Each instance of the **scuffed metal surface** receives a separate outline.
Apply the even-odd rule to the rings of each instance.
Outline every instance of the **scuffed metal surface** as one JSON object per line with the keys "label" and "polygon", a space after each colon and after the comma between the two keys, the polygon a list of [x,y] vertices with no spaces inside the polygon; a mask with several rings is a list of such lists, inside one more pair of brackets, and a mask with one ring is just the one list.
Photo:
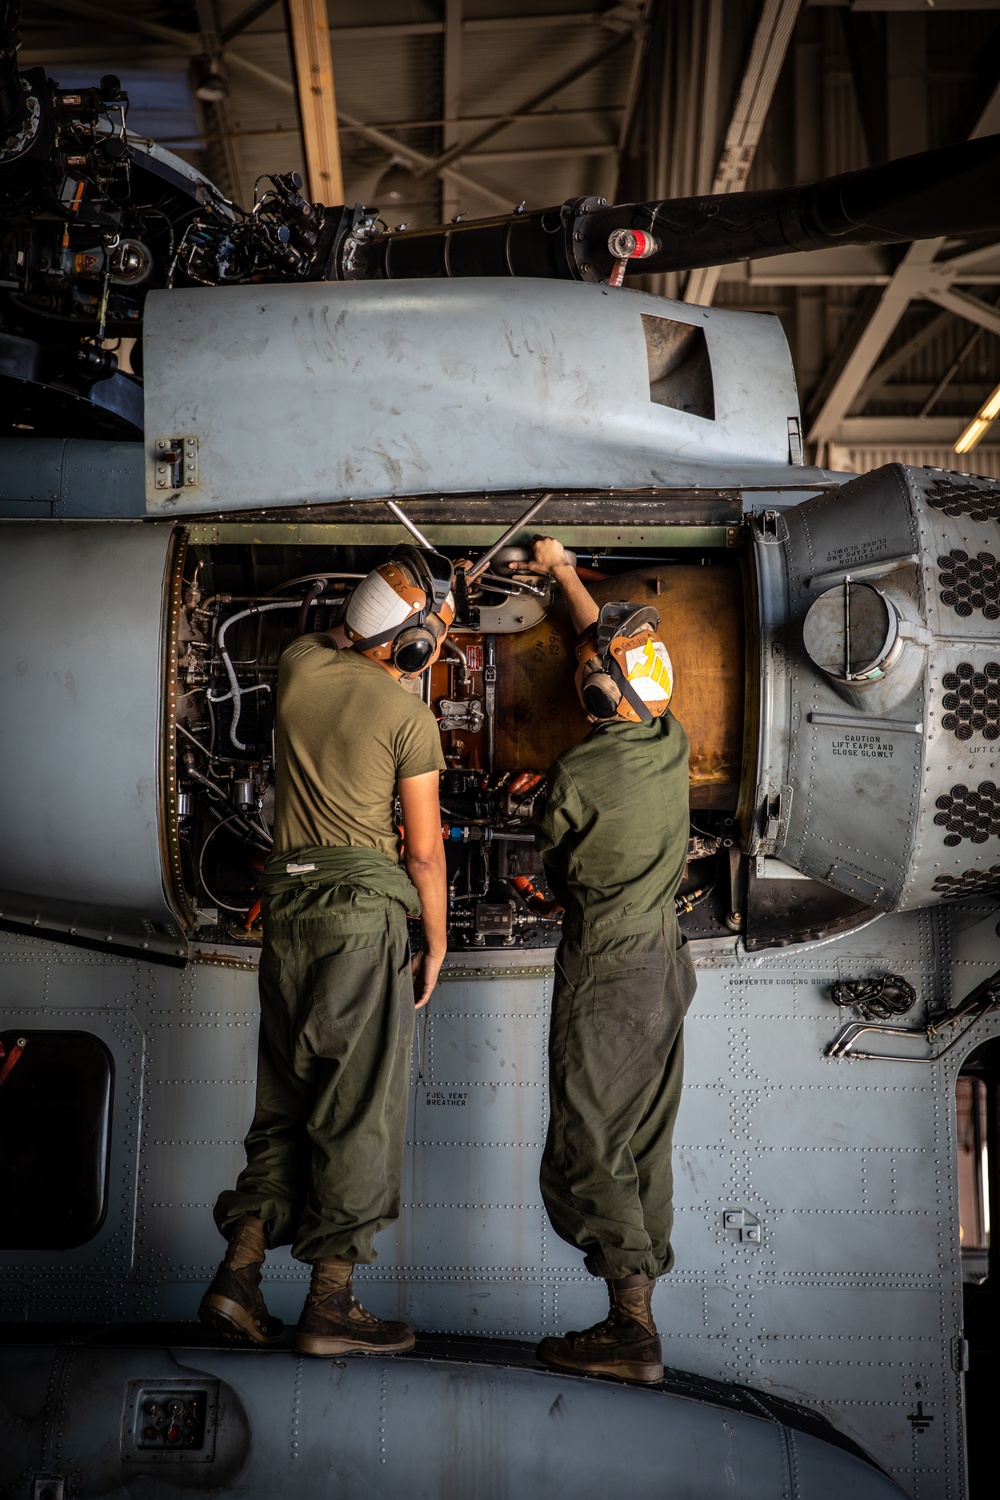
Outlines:
{"label": "scuffed metal surface", "polygon": [[160,837],[160,747],[162,739],[161,641],[165,575],[172,528],[135,522],[110,528],[94,522],[10,522],[0,525],[0,620],[5,646],[0,672],[0,908],[3,918],[92,939],[175,952],[185,943],[162,886]]}
{"label": "scuffed metal surface", "polygon": [[[675,1140],[676,1268],[656,1287],[655,1306],[667,1364],[697,1377],[738,1383],[814,1407],[914,1493],[930,1473],[940,1500],[962,1496],[962,1379],[953,1361],[962,1321],[954,1086],[963,1048],[929,1067],[830,1059],[822,1054],[845,1020],[828,993],[832,982],[895,971],[915,986],[919,1004],[901,1023],[913,1025],[996,969],[995,905],[979,900],[932,912],[897,914],[822,945],[749,955],[740,948],[695,955],[700,985],[686,1025],[686,1080]],[[174,971],[22,937],[0,938],[0,978],[10,1025],[88,1031],[101,1037],[114,1055],[117,1077],[109,1218],[96,1239],[71,1253],[10,1251],[0,1254],[0,1318],[21,1322],[190,1322],[221,1251],[210,1207],[242,1165],[242,1140],[252,1108],[258,1016],[255,974],[207,963]],[[424,1014],[412,1081],[402,1219],[378,1240],[379,1262],[359,1273],[360,1296],[381,1317],[409,1317],[421,1331],[529,1340],[591,1323],[605,1312],[604,1290],[548,1226],[537,1186],[545,1127],[549,977],[478,963],[458,965]],[[282,1250],[268,1255],[264,1286],[272,1311],[294,1324],[306,1293],[307,1269]],[[246,1363],[282,1387],[293,1362],[251,1352]],[[743,1241],[723,1219],[739,1210],[760,1222],[760,1241]],[[967,1048],[1000,1034],[1000,1017],[981,1020]],[[934,1420],[921,1432],[909,1420],[919,1398]],[[354,1382],[372,1365],[348,1364]],[[645,1411],[651,1393],[630,1393]]]}
{"label": "scuffed metal surface", "polygon": [[[770,485],[801,481],[801,471],[789,464],[788,419],[799,413],[788,347],[776,318],[700,308],[622,289],[587,285],[483,280],[464,282],[344,283],[153,292],[147,301],[145,327],[147,508],[154,513],[177,514],[476,489]],[[711,359],[715,404],[714,421],[651,401],[643,313],[703,327]],[[193,434],[198,442],[198,484],[179,490],[158,482],[157,443]]]}
{"label": "scuffed metal surface", "polygon": [[[882,910],[920,908],[961,893],[1000,891],[996,837],[1000,819],[1000,606],[1000,572],[994,512],[1000,509],[1000,485],[889,464],[796,508],[765,515],[756,527],[763,671],[755,853],[774,854],[801,871]],[[842,589],[846,576],[880,590],[900,609],[902,653],[881,679],[853,688],[833,680],[810,660],[803,642],[803,622],[812,603],[829,591]],[[948,560],[958,557],[958,589],[949,589]],[[959,671],[974,683],[963,708]],[[938,499],[945,478],[949,486],[944,502]]]}

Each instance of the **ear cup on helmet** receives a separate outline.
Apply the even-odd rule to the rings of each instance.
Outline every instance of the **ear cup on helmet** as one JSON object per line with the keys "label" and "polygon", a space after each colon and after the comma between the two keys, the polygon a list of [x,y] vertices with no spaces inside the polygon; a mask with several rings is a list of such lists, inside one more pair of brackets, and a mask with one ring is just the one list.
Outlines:
{"label": "ear cup on helmet", "polygon": [[425,669],[437,645],[437,638],[427,626],[420,625],[403,630],[394,640],[391,660],[394,666],[406,674],[417,674]]}
{"label": "ear cup on helmet", "polygon": [[608,673],[599,670],[587,676],[581,684],[581,697],[585,711],[596,719],[605,719],[615,717],[621,694]]}

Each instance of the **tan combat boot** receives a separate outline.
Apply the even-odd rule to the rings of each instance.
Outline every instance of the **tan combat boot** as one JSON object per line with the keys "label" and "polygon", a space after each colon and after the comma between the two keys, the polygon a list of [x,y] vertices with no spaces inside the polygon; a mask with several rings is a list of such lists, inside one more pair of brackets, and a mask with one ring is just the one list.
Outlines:
{"label": "tan combat boot", "polygon": [[661,1346],[651,1310],[651,1299],[656,1279],[638,1273],[608,1283],[610,1312],[604,1321],[582,1332],[571,1331],[564,1337],[550,1337],[542,1340],[536,1351],[537,1359],[550,1367],[575,1373],[609,1375],[628,1381],[654,1384],[663,1378]]}
{"label": "tan combat boot", "polygon": [[227,1252],[211,1285],[202,1300],[198,1315],[201,1321],[212,1327],[228,1341],[243,1344],[271,1345],[285,1332],[283,1322],[269,1315],[259,1287],[265,1253],[264,1222],[256,1216],[245,1215],[231,1227]]}
{"label": "tan combat boot", "polygon": [[363,1308],[353,1295],[353,1264],[328,1257],[314,1262],[310,1290],[294,1338],[294,1349],[300,1353],[327,1357],[355,1353],[373,1353],[392,1354],[412,1349],[416,1340],[413,1331],[406,1323],[383,1321]]}

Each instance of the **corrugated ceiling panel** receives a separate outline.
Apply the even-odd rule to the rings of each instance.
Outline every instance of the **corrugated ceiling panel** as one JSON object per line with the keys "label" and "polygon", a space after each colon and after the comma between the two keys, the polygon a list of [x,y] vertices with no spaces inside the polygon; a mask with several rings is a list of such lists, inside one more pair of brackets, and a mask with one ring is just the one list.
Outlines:
{"label": "corrugated ceiling panel", "polygon": [[[893,385],[925,384],[930,391],[958,355],[974,330],[973,325],[953,317],[894,374],[885,391],[885,399],[891,399]],[[954,378],[963,383],[980,381],[992,386],[1000,377],[1000,337],[984,330]],[[915,307],[901,326],[892,342],[887,347],[883,358],[887,358],[920,329],[939,316],[938,310]],[[941,415],[948,411],[947,399],[934,409]]]}
{"label": "corrugated ceiling panel", "polygon": [[[331,28],[362,26],[370,27],[427,22],[441,22],[443,5],[439,0],[378,0],[373,5],[372,0],[328,0],[328,14]],[[244,4],[246,0],[237,0],[238,6]]]}
{"label": "corrugated ceiling panel", "polygon": [[377,42],[344,42],[336,46],[334,56],[335,78],[338,107],[363,120],[397,121],[439,119],[441,112],[442,75],[442,42],[440,36],[391,37]]}
{"label": "corrugated ceiling panel", "polygon": [[863,473],[889,463],[900,463],[921,467],[928,467],[993,479],[1000,479],[1000,447],[980,447],[965,455],[958,455],[949,447],[859,447],[831,444],[828,467],[840,472]]}
{"label": "corrugated ceiling panel", "polygon": [[853,82],[846,69],[831,69],[825,76],[823,146],[824,176],[859,169],[869,165],[868,152],[861,124]]}
{"label": "corrugated ceiling panel", "polygon": [[[558,25],[550,29],[533,27],[520,32],[476,33],[466,37],[463,47],[462,112],[479,113],[515,109],[590,57],[595,57],[615,43],[616,34],[602,27]],[[587,109],[622,100],[627,86],[631,47],[624,46],[612,57],[563,90],[552,101],[563,108]]]}
{"label": "corrugated ceiling panel", "polygon": [[[531,208],[557,204],[571,198],[588,194],[607,196],[611,190],[614,178],[614,161],[607,157],[575,157],[536,159],[530,162],[516,161],[486,165],[467,158],[462,165],[462,171],[509,200],[512,208],[523,200]],[[472,198],[461,190],[456,190],[461,198]]]}
{"label": "corrugated ceiling panel", "polygon": [[[285,90],[244,74],[234,65],[225,70],[230,89],[228,111],[231,124],[236,136],[234,147],[239,169],[238,198],[244,207],[252,206],[254,181],[263,173],[294,170],[304,174],[304,163],[295,98]],[[284,31],[273,30],[240,37],[238,51],[258,67],[288,82],[291,76],[288,50]]]}

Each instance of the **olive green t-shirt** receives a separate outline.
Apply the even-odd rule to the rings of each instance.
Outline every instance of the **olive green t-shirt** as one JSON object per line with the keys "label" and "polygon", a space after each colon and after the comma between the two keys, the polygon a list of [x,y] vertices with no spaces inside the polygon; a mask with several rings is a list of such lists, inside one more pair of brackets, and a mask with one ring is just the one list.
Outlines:
{"label": "olive green t-shirt", "polygon": [[647,914],[670,907],[682,879],[687,856],[689,833],[688,737],[680,724],[669,712],[647,724],[619,720],[598,724],[582,742],[560,754],[550,771],[546,802],[536,822],[536,840],[550,888],[573,922],[612,922],[626,914]]}
{"label": "olive green t-shirt", "polygon": [[399,842],[393,819],[393,799],[397,780],[445,769],[439,733],[432,711],[380,665],[350,649],[341,650],[324,634],[311,634],[296,639],[281,655],[278,677],[274,853],[281,854],[309,847],[371,847],[398,862]]}

